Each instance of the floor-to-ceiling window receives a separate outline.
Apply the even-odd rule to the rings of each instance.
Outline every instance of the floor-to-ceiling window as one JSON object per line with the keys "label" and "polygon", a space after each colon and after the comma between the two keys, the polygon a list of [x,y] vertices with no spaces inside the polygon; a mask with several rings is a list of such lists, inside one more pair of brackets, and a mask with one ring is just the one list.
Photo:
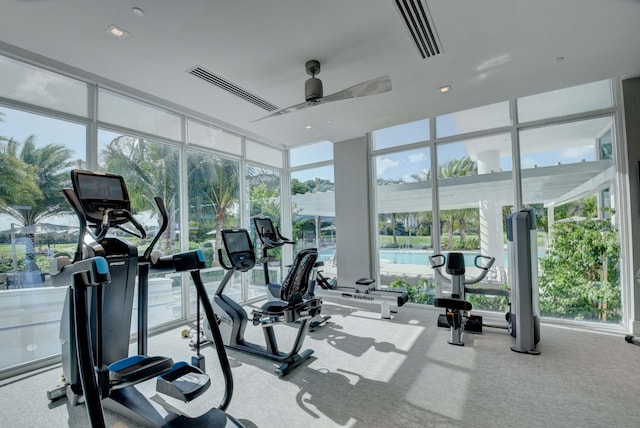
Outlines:
{"label": "floor-to-ceiling window", "polygon": [[[419,157],[435,159],[434,166],[437,170],[435,205],[438,222],[432,226],[439,245],[433,250],[442,252],[459,251],[469,255],[465,260],[471,265],[476,254],[495,257],[494,269],[489,272],[483,285],[501,289],[509,289],[508,247],[506,237],[506,219],[515,207],[533,207],[536,214],[541,308],[542,315],[580,320],[615,322],[621,321],[619,223],[620,215],[616,214],[615,113],[611,83],[607,80],[439,116],[429,121],[434,124],[433,145],[423,144],[424,153],[419,156],[413,151],[422,150],[417,140],[403,140],[407,125],[374,131],[371,164],[376,172],[372,177],[376,183],[376,213],[379,217],[378,236],[380,251],[386,245],[400,249],[407,246],[410,232],[405,229],[415,224],[410,213],[405,214],[409,219],[399,219],[403,203],[432,197],[431,185],[420,183],[420,178],[434,180],[430,168],[421,174],[412,173],[413,161]],[[385,275],[388,265],[381,255],[379,268],[382,285],[401,284],[411,291],[409,278],[416,277],[416,267],[407,259],[393,259],[394,276]],[[476,309],[503,310],[505,298],[469,295]],[[428,267],[423,265],[418,274],[432,280]],[[388,175],[391,167],[402,169],[396,176]],[[387,141],[398,141],[406,146],[397,147]],[[416,193],[411,197],[403,197],[408,190]],[[419,294],[415,301],[429,301]],[[389,206],[393,206],[395,214],[388,214]],[[467,270],[470,277],[479,271]],[[382,136],[385,142],[377,145]]]}
{"label": "floor-to-ceiling window", "polygon": [[290,149],[292,212],[293,235],[291,238],[295,241],[294,252],[307,248],[317,248],[319,253],[319,260],[324,262],[325,277],[333,278],[336,273],[336,244],[334,179],[333,160],[333,142],[323,141],[314,144]]}
{"label": "floor-to-ceiling window", "polygon": [[69,208],[60,190],[70,185],[70,169],[86,166],[87,105],[87,85],[79,81],[0,56],[0,169],[0,335],[3,351],[0,357],[0,370],[30,361],[40,360],[60,352],[58,333],[65,290],[51,287],[48,264],[53,256],[73,255],[78,236],[78,220],[68,214]]}
{"label": "floor-to-ceiling window", "polygon": [[[513,209],[512,144],[510,132],[497,132],[494,130],[509,126],[511,121],[508,101],[436,117],[436,153],[437,157],[440,248],[442,255],[451,252],[463,252],[465,256],[466,277],[470,280],[483,272],[475,264],[485,265],[491,257],[494,261],[482,287],[490,293],[494,288],[497,295],[470,293],[466,297],[476,309],[507,310],[507,301],[501,294],[507,286],[506,273],[507,266],[506,245],[506,219]],[[450,284],[438,284],[444,291]],[[477,260],[476,255],[484,256]]]}
{"label": "floor-to-ceiling window", "polygon": [[[518,100],[519,140],[523,204],[535,208],[538,231],[538,252],[540,260],[540,307],[542,315],[587,321],[620,322],[622,318],[620,273],[621,260],[619,232],[620,216],[616,214],[616,167],[613,154],[615,146],[612,87],[608,80],[527,97]],[[589,116],[590,110],[599,113]]]}
{"label": "floor-to-ceiling window", "polygon": [[[272,256],[274,262],[279,262],[281,258],[281,248],[268,249],[264,258],[264,247],[258,236],[253,218],[270,218],[276,228],[281,226],[281,178],[278,170],[253,164],[247,164],[245,170],[245,178],[246,194],[248,194],[248,206],[249,220],[248,228],[256,253],[257,264],[249,276],[249,299],[265,295],[267,282],[281,283],[280,275],[281,271],[280,267],[273,269],[269,265],[273,263],[268,261]],[[268,275],[264,275],[264,267],[265,263],[268,269]]]}
{"label": "floor-to-ceiling window", "polygon": [[433,281],[429,281],[430,273],[428,258],[433,246],[432,234],[433,230],[431,156],[429,143],[430,137],[430,125],[428,119],[374,131],[372,135],[372,166],[375,170],[375,194],[377,218],[376,235],[380,284],[393,288],[403,288],[408,290],[412,302],[431,303],[433,298]]}
{"label": "floor-to-ceiling window", "polygon": [[[251,204],[242,205],[243,182],[257,173],[272,176],[267,187],[271,193],[279,192],[284,150],[253,141],[200,120],[116,91],[0,56],[0,288],[1,298],[0,335],[7,350],[0,359],[0,376],[16,372],[38,360],[44,361],[60,353],[58,334],[65,289],[52,287],[48,272],[50,258],[64,255],[73,256],[78,239],[78,221],[62,196],[61,189],[71,185],[69,171],[75,167],[124,175],[129,192],[133,214],[146,230],[147,238],[127,237],[142,254],[158,231],[160,218],[153,197],[161,196],[168,215],[168,226],[154,248],[166,254],[198,248],[204,251],[208,263],[202,277],[212,293],[222,273],[213,253],[219,246],[220,227],[244,227],[250,211],[262,203],[271,204],[272,198],[258,193],[244,196]],[[195,295],[188,274],[151,275],[149,327],[154,328],[195,314]],[[228,289],[241,301],[251,297],[249,280]],[[272,208],[279,210],[279,203]]]}

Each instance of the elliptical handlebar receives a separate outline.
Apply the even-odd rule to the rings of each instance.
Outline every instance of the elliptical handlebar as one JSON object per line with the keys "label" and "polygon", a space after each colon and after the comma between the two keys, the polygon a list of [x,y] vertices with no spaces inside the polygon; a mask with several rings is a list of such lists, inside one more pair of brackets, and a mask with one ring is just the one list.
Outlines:
{"label": "elliptical handlebar", "polygon": [[152,241],[144,252],[143,257],[144,260],[150,260],[151,254],[155,245],[162,235],[167,228],[169,223],[168,216],[164,202],[161,197],[155,196],[154,200],[158,208],[162,221],[159,229]]}
{"label": "elliptical handlebar", "polygon": [[83,255],[82,247],[83,245],[83,241],[82,237],[85,235],[87,228],[87,224],[82,205],[80,201],[75,193],[72,189],[66,188],[62,190],[63,194],[68,201],[72,207],[78,218],[80,225],[79,235],[80,237],[77,244],[76,251],[74,256],[73,263],[81,260]]}
{"label": "elliptical handlebar", "polygon": [[103,212],[102,223],[96,229],[97,234],[96,238],[99,240],[105,237],[111,225],[111,219],[115,218],[119,220],[123,218],[133,225],[137,231],[124,227],[120,224],[116,224],[115,227],[129,234],[138,238],[143,239],[146,237],[146,232],[143,227],[127,209],[108,209]]}

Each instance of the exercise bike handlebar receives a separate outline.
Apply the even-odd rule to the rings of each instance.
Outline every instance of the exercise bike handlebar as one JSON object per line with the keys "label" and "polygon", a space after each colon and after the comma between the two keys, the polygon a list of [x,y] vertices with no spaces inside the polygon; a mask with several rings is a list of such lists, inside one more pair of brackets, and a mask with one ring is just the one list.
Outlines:
{"label": "exercise bike handlebar", "polygon": [[262,231],[259,233],[261,241],[269,248],[275,248],[280,247],[286,244],[294,244],[295,242],[283,236],[280,232],[279,227],[274,228],[275,236],[278,240],[274,240],[270,238]]}
{"label": "exercise bike handlebar", "polygon": [[[480,255],[476,255],[474,259],[474,264],[476,268],[480,269],[480,274],[475,278],[468,280],[465,277],[464,284],[467,285],[476,284],[484,279],[495,261],[495,257]],[[440,268],[446,264],[446,256],[441,254],[437,254],[429,257],[433,268],[440,279],[447,283],[451,284],[451,278],[448,278],[441,272]],[[486,260],[486,263],[478,263],[482,259]]]}
{"label": "exercise bike handlebar", "polygon": [[223,251],[220,247],[218,250],[218,260],[222,268],[226,270],[233,270],[236,268],[235,267],[231,261],[230,259],[231,264],[229,265],[227,265],[224,261],[223,255],[224,255]]}

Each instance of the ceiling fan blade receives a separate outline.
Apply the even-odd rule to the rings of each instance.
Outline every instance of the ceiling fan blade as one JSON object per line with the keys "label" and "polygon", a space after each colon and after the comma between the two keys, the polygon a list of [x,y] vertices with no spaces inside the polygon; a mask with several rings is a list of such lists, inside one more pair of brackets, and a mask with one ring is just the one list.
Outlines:
{"label": "ceiling fan blade", "polygon": [[352,98],[375,95],[390,91],[392,88],[391,80],[389,76],[385,76],[376,78],[353,86],[322,98],[322,103]]}
{"label": "ceiling fan blade", "polygon": [[392,87],[390,76],[384,76],[361,83],[327,96],[298,104],[278,110],[268,115],[252,121],[252,123],[268,118],[285,114],[300,110],[320,104],[347,99],[380,94],[390,91]]}
{"label": "ceiling fan blade", "polygon": [[308,101],[278,110],[267,115],[252,121],[252,123],[265,119],[304,109],[318,104],[322,101],[320,99],[312,101]]}

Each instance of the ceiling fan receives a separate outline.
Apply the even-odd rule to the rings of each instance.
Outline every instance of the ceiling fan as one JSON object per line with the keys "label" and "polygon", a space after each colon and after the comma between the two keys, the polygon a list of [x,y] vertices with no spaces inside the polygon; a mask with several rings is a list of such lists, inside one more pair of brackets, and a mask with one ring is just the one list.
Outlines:
{"label": "ceiling fan", "polygon": [[330,102],[365,96],[375,95],[390,91],[392,87],[390,76],[385,76],[366,81],[327,96],[323,96],[323,90],[322,81],[315,77],[321,70],[319,61],[315,60],[308,60],[305,65],[307,74],[313,76],[305,82],[305,102],[281,109],[261,118],[257,119],[251,122],[256,122],[264,119],[289,113],[322,104]]}

